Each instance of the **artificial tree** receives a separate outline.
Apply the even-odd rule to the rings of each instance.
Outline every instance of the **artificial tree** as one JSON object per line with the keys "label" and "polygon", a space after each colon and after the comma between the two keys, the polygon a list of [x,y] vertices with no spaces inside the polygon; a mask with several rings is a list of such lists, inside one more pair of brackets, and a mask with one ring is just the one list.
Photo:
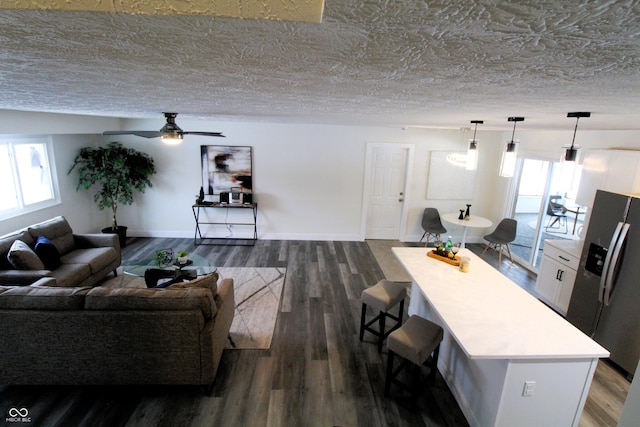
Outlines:
{"label": "artificial tree", "polygon": [[150,178],[156,171],[153,159],[147,154],[124,146],[117,142],[111,142],[105,147],[86,147],[81,149],[68,173],[77,168],[79,179],[77,189],[88,189],[97,184],[97,191],[94,195],[94,200],[100,210],[107,208],[112,210],[112,224],[102,231],[117,233],[120,237],[121,245],[124,246],[126,239],[126,228],[117,224],[117,211],[120,204],[131,205],[134,199],[134,191],[144,192],[147,187],[153,187]]}

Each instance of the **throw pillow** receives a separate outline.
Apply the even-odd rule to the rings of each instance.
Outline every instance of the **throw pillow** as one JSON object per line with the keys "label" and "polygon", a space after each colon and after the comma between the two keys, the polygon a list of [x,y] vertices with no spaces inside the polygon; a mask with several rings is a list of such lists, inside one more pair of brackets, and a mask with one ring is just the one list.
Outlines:
{"label": "throw pillow", "polygon": [[60,255],[58,250],[54,244],[50,240],[44,236],[39,236],[37,239],[34,247],[36,255],[38,256],[48,270],[54,270],[60,266]]}
{"label": "throw pillow", "polygon": [[44,270],[45,268],[44,264],[32,249],[27,244],[20,240],[15,240],[11,246],[7,255],[8,262],[16,269],[23,270]]}
{"label": "throw pillow", "polygon": [[211,290],[213,296],[215,297],[217,293],[217,282],[219,277],[217,273],[212,273],[206,275],[200,276],[192,280],[178,283],[174,283],[169,286],[172,288],[190,288],[194,287],[207,288]]}

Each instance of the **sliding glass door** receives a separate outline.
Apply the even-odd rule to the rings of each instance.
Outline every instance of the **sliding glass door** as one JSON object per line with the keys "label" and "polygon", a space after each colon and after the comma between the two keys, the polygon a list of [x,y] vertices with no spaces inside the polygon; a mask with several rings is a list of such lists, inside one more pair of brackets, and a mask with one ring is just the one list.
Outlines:
{"label": "sliding glass door", "polygon": [[578,239],[582,231],[582,221],[586,209],[575,205],[575,196],[579,183],[582,167],[575,164],[525,156],[519,159],[514,181],[510,216],[518,221],[516,240],[511,245],[512,254],[522,263],[536,272],[540,264],[545,239]]}

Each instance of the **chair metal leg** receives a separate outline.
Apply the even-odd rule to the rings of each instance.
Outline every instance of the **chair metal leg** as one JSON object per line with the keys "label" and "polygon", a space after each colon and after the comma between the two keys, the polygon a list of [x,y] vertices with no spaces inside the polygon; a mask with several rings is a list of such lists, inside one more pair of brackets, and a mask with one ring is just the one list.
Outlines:
{"label": "chair metal leg", "polygon": [[499,254],[499,259],[498,266],[502,265],[501,264],[502,250],[502,244],[498,244],[500,245],[496,245],[498,246]]}

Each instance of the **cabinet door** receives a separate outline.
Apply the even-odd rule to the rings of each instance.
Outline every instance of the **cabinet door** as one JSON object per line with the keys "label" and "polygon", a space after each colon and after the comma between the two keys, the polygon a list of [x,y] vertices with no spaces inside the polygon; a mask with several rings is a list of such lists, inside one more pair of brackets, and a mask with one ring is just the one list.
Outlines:
{"label": "cabinet door", "polygon": [[563,270],[564,266],[558,262],[552,259],[547,256],[543,256],[543,259],[537,280],[535,289],[538,294],[539,298],[556,309],[556,301],[559,287],[561,283],[557,278],[560,270]]}
{"label": "cabinet door", "polygon": [[565,268],[561,278],[561,286],[559,292],[557,296],[557,308],[561,314],[566,315],[572,292],[577,274],[575,270]]}

